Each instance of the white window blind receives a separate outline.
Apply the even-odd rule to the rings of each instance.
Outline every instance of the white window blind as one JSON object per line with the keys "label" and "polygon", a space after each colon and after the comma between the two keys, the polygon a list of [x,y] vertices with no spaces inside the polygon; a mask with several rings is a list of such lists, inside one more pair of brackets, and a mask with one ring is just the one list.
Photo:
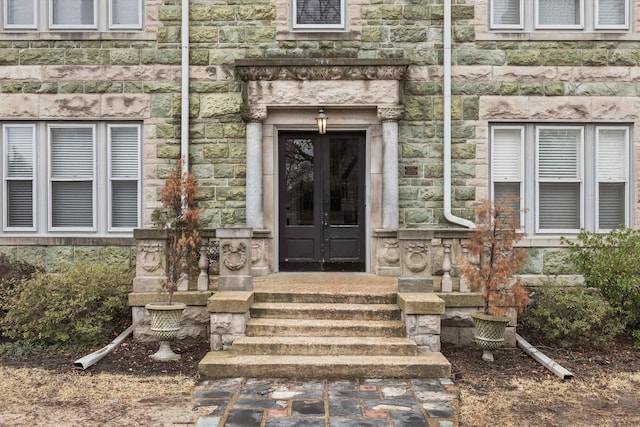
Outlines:
{"label": "white window blind", "polygon": [[3,127],[5,144],[4,151],[6,152],[5,175],[5,229],[32,229],[34,225],[33,193],[34,189],[34,164],[35,160],[34,145],[35,130],[33,125],[8,125]]}
{"label": "white window blind", "polygon": [[539,27],[552,27],[557,28],[582,26],[582,4],[581,0],[537,0],[537,22]]}
{"label": "white window blind", "polygon": [[83,27],[92,28],[96,27],[96,5],[95,0],[50,0],[50,21],[52,27],[56,27],[83,28]]}
{"label": "white window blind", "polygon": [[614,128],[598,127],[597,132],[597,146],[598,206],[598,229],[603,230],[608,230],[616,228],[625,223],[626,202],[627,170],[625,166],[625,154],[628,144],[628,133],[626,128]]}
{"label": "white window blind", "polygon": [[5,27],[10,28],[20,28],[29,29],[36,28],[36,0],[5,0],[4,15],[5,13]]}
{"label": "white window blind", "polygon": [[64,127],[53,126],[49,127],[50,134],[51,218],[51,228],[90,228],[94,226],[93,216],[94,196],[93,189],[94,167],[94,151],[95,131],[94,126],[86,126]]}
{"label": "white window blind", "polygon": [[110,0],[110,28],[141,28],[141,22],[142,0]]}
{"label": "white window blind", "polygon": [[491,17],[492,27],[497,28],[522,28],[522,0],[493,0],[491,3]]}
{"label": "white window blind", "polygon": [[596,0],[596,28],[627,28],[627,18],[628,0]]}
{"label": "white window blind", "polygon": [[110,228],[133,228],[139,225],[139,213],[138,208],[139,202],[139,177],[140,161],[139,157],[140,143],[140,126],[125,126],[111,125],[109,129],[110,151],[110,198],[111,202],[110,223]]}
{"label": "white window blind", "polygon": [[522,178],[522,146],[523,128],[493,128],[493,175],[494,181],[520,181]]}
{"label": "white window blind", "polygon": [[581,222],[580,210],[581,202],[581,158],[582,128],[555,128],[539,127],[537,131],[537,150],[539,190],[538,195],[539,206],[538,215],[538,228],[549,230],[576,230],[580,228]]}
{"label": "white window blind", "polygon": [[294,0],[294,15],[295,17],[294,28],[340,28],[344,27],[344,0]]}

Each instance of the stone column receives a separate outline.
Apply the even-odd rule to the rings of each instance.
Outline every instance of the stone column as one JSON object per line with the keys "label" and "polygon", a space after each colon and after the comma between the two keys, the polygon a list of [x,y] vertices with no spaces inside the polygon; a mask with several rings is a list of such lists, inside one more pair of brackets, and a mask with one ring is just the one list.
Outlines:
{"label": "stone column", "polygon": [[243,119],[247,122],[246,138],[247,142],[246,177],[246,221],[247,227],[258,229],[264,229],[262,164],[263,160],[262,143],[263,135],[262,130],[263,122],[267,116],[267,107],[249,107],[242,110]]}
{"label": "stone column", "polygon": [[398,183],[399,179],[398,150],[398,121],[402,116],[404,109],[400,106],[391,106],[387,107],[378,107],[378,117],[382,122],[383,153],[382,166],[382,227],[385,229],[398,229],[399,225],[399,194]]}

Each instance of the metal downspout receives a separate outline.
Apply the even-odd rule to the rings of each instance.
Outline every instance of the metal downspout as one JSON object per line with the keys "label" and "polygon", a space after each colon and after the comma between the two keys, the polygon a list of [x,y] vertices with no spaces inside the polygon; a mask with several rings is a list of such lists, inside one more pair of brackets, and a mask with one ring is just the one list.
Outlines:
{"label": "metal downspout", "polygon": [[189,171],[189,47],[189,0],[182,0],[182,4],[181,45],[182,49],[181,66],[181,156],[183,169],[184,173]]}
{"label": "metal downspout", "polygon": [[444,139],[443,143],[444,159],[444,215],[447,220],[458,225],[471,229],[475,228],[475,224],[469,220],[453,215],[451,208],[451,194],[452,190],[451,167],[451,75],[452,27],[452,17],[451,0],[444,0],[444,19],[443,30],[444,52],[444,74],[443,81],[444,111]]}

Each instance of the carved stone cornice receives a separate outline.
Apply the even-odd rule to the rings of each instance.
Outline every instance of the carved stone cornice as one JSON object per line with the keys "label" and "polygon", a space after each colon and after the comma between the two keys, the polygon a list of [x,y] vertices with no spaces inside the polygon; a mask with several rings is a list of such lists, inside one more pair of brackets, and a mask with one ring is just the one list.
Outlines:
{"label": "carved stone cornice", "polygon": [[409,62],[405,60],[396,60],[392,62],[385,60],[339,59],[297,59],[293,60],[281,59],[259,59],[254,60],[236,60],[236,71],[239,78],[244,81],[272,80],[295,80],[299,81],[312,80],[404,80]]}
{"label": "carved stone cornice", "polygon": [[241,108],[241,115],[244,121],[251,123],[256,123],[263,122],[267,117],[267,107],[261,106],[246,106],[246,105]]}
{"label": "carved stone cornice", "polygon": [[378,107],[377,112],[377,116],[379,120],[383,122],[396,121],[400,120],[402,118],[404,111],[404,107],[400,106],[386,106],[382,107]]}

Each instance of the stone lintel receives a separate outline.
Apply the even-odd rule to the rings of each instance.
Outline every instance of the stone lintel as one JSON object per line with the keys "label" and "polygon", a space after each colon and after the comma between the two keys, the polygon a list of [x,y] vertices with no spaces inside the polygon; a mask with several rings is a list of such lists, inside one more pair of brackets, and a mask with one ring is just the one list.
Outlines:
{"label": "stone lintel", "polygon": [[398,236],[398,230],[396,229],[388,229],[384,228],[382,229],[377,229],[373,230],[373,233],[374,237],[381,238],[397,238]]}
{"label": "stone lintel", "polygon": [[133,232],[134,238],[137,240],[163,240],[167,238],[167,230],[163,229],[149,228],[142,229],[134,229]]}
{"label": "stone lintel", "polygon": [[252,228],[220,228],[216,230],[216,236],[221,239],[250,239],[252,236]]}
{"label": "stone lintel", "polygon": [[403,240],[431,240],[434,236],[434,230],[418,229],[399,229],[397,233],[398,239]]}
{"label": "stone lintel", "polygon": [[228,291],[226,292],[218,292],[209,298],[207,304],[207,308],[209,312],[220,313],[247,313],[254,302],[254,292]]}
{"label": "stone lintel", "polygon": [[443,229],[441,230],[436,230],[434,234],[434,238],[451,239],[465,239],[469,237],[470,233],[470,229],[451,229],[447,230]]}
{"label": "stone lintel", "polygon": [[484,300],[481,293],[467,293],[453,292],[451,293],[436,293],[436,295],[444,300],[446,307],[484,307]]}
{"label": "stone lintel", "polygon": [[414,314],[427,315],[429,314],[440,315],[445,313],[445,301],[433,293],[398,293],[397,298],[397,304],[406,315]]}
{"label": "stone lintel", "polygon": [[[184,303],[188,306],[206,306],[209,298],[214,293],[211,291],[181,291],[173,293],[173,302],[180,302]],[[149,303],[158,302],[165,302],[167,298],[166,293],[160,292],[133,292],[128,294],[128,305],[132,307],[144,306]]]}
{"label": "stone lintel", "polygon": [[255,66],[260,67],[287,66],[383,66],[387,65],[400,66],[406,66],[410,65],[411,61],[407,59],[401,59],[395,58],[391,59],[379,58],[252,58],[248,59],[235,59],[235,65],[241,67]]}

